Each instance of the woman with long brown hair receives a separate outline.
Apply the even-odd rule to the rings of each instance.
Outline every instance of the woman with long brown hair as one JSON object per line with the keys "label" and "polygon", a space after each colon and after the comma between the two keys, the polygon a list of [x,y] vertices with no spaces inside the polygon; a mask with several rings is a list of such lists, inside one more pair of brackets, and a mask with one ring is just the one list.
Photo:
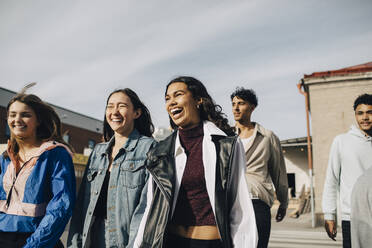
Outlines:
{"label": "woman with long brown hair", "polygon": [[28,94],[18,94],[10,101],[7,107],[7,121],[11,134],[7,149],[0,157],[0,247],[16,248],[21,247],[63,247],[59,239],[71,215],[75,200],[75,177],[70,148],[63,140],[61,136],[61,122],[53,108],[45,103],[36,95]]}

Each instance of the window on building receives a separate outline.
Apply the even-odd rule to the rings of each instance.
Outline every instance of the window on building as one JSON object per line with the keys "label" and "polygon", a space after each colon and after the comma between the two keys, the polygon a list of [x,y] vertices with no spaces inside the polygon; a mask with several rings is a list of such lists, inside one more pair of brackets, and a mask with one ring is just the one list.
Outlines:
{"label": "window on building", "polygon": [[296,187],[295,174],[293,173],[287,173],[288,185],[289,190],[290,188],[290,195],[291,193],[290,197],[295,198],[296,196]]}
{"label": "window on building", "polygon": [[70,136],[66,133],[63,135],[63,140],[67,143],[69,143]]}
{"label": "window on building", "polygon": [[6,126],[5,131],[5,135],[8,140],[10,137],[10,130],[8,125],[4,125]]}
{"label": "window on building", "polygon": [[93,149],[96,143],[94,140],[90,139],[89,141],[88,139],[88,148]]}

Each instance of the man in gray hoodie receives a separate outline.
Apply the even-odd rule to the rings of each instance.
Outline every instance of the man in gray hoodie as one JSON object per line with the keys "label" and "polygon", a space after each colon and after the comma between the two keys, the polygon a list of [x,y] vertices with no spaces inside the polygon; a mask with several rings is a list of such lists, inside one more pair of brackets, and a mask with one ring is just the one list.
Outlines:
{"label": "man in gray hoodie", "polygon": [[341,215],[342,222],[343,248],[351,247],[350,229],[351,195],[352,188],[357,180],[368,168],[372,167],[372,95],[368,94],[363,94],[356,99],[354,103],[355,118],[358,126],[352,125],[350,130],[346,133],[336,136],[331,147],[327,172],[324,188],[322,204],[325,222],[325,228],[328,235],[331,239],[335,240],[337,229],[335,221],[336,219],[337,191],[340,195]]}

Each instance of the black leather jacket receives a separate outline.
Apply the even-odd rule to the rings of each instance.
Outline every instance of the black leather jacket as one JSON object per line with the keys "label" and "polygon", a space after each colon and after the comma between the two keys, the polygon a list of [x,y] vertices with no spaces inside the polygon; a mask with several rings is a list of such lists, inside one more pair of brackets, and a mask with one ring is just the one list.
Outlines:
{"label": "black leather jacket", "polygon": [[[172,135],[157,144],[157,146],[150,150],[146,166],[153,178],[153,200],[147,218],[142,243],[140,247],[147,248],[162,248],[165,237],[166,229],[171,214],[176,177],[174,152],[175,148],[175,142],[177,135],[176,130]],[[212,140],[216,148],[216,174],[215,197],[215,215],[216,221],[224,247],[229,248],[233,247],[230,232],[230,225],[229,220],[230,210],[233,203],[233,196],[230,192],[237,185],[236,183],[231,183],[230,180],[232,173],[236,173],[231,165],[232,163],[232,156],[237,137],[229,137],[217,135],[212,135]]]}

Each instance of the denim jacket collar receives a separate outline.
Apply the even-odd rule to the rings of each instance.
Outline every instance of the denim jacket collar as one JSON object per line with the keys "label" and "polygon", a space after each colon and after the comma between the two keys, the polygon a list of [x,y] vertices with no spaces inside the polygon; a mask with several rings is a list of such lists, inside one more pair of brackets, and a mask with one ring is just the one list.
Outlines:
{"label": "denim jacket collar", "polygon": [[[129,136],[128,139],[124,145],[121,149],[123,149],[126,151],[131,151],[135,149],[137,145],[138,141],[141,136],[139,132],[135,129],[134,129]],[[110,154],[111,149],[114,144],[115,140],[115,136],[113,135],[109,141],[107,143],[106,149],[102,151],[101,156]]]}

